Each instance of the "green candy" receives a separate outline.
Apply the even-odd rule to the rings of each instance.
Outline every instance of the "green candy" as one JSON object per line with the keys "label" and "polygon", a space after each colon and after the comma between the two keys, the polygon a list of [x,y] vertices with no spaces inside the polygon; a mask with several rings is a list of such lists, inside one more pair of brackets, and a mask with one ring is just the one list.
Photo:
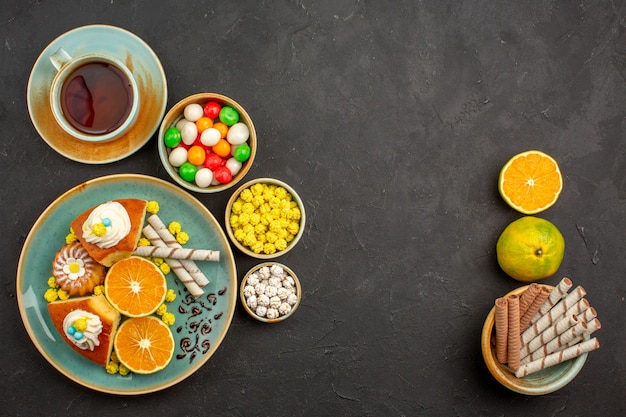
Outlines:
{"label": "green candy", "polygon": [[249,145],[248,145],[244,143],[244,144],[237,145],[234,151],[233,156],[238,162],[243,162],[249,159],[251,152]]}
{"label": "green candy", "polygon": [[173,127],[169,127],[164,134],[164,142],[167,147],[172,148],[173,148],[179,145],[182,137],[180,132],[177,128]]}
{"label": "green candy", "polygon": [[179,168],[179,174],[182,179],[188,182],[192,182],[195,180],[195,176],[198,169],[195,165],[189,162],[184,162]]}
{"label": "green candy", "polygon": [[239,113],[233,108],[229,106],[225,106],[220,110],[219,117],[221,122],[228,126],[232,126],[239,121]]}

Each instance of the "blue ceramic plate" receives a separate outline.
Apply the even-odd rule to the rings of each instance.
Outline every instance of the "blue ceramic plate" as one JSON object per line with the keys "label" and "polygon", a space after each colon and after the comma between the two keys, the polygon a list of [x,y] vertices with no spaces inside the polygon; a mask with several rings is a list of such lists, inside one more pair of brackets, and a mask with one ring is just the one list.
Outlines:
{"label": "blue ceramic plate", "polygon": [[[43,50],[32,68],[27,89],[27,98],[28,110],[33,124],[40,135],[55,151],[68,158],[82,163],[97,164],[109,163],[125,158],[140,149],[155,133],[165,112],[167,101],[167,87],[165,75],[158,57],[144,41],[132,33],[117,27],[105,25],[90,25],[77,28],[60,35]],[[121,138],[107,142],[88,142],[75,139],[58,126],[53,116],[50,104],[50,87],[56,71],[48,58],[61,47],[73,56],[96,52],[111,55],[125,64],[132,72],[138,84],[141,106],[138,118],[133,127]]]}
{"label": "blue ceramic plate", "polygon": [[[98,391],[119,394],[139,394],[157,391],[178,383],[197,371],[216,351],[230,326],[237,300],[237,278],[234,258],[226,237],[213,215],[195,198],[173,185],[162,180],[142,175],[124,174],[97,178],[76,186],[59,197],[47,208],[35,223],[25,242],[18,265],[16,287],[20,313],[27,331],[37,349],[60,372],[77,383]],[[176,322],[171,328],[175,339],[176,349],[171,363],[163,370],[150,375],[131,374],[127,376],[109,375],[103,367],[87,360],[71,349],[58,333],[51,322],[43,295],[47,288],[47,281],[51,274],[51,263],[56,253],[64,243],[71,221],[84,211],[107,200],[122,198],[135,198],[158,201],[160,207],[159,216],[165,224],[177,220],[191,237],[186,247],[220,250],[220,262],[196,262],[211,282],[204,289],[205,295],[195,300],[172,273],[167,274],[168,287],[176,291],[177,299],[168,305],[168,310],[175,314]]]}

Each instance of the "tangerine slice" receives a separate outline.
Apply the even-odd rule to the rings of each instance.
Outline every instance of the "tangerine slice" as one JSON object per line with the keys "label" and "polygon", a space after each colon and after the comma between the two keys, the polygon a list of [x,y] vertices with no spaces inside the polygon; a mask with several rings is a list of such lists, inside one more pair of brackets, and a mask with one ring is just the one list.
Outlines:
{"label": "tangerine slice", "polygon": [[170,329],[163,321],[154,316],[147,316],[127,319],[121,324],[115,337],[114,349],[119,361],[131,371],[138,374],[149,374],[164,369],[172,359],[175,348],[174,338]]}
{"label": "tangerine slice", "polygon": [[110,303],[121,313],[130,317],[137,317],[146,316],[155,312],[164,301],[167,289],[165,276],[155,264],[148,260],[137,256],[133,256],[116,263],[109,269],[105,278],[104,287],[105,294]]}
{"label": "tangerine slice", "polygon": [[498,189],[503,199],[514,209],[525,214],[535,214],[545,210],[555,204],[563,187],[563,179],[557,162],[550,156],[538,150],[531,150],[514,155],[504,166],[501,170],[499,176]]}

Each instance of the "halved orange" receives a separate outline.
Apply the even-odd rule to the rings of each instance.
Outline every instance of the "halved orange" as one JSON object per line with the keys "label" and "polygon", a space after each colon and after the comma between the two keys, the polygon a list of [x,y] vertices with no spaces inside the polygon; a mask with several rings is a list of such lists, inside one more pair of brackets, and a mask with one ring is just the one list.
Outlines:
{"label": "halved orange", "polygon": [[498,189],[503,199],[514,209],[525,214],[535,214],[545,210],[552,206],[557,200],[563,187],[563,180],[558,164],[552,157],[541,151],[535,150],[531,150],[514,155],[504,166],[501,170],[499,176]]}
{"label": "halved orange", "polygon": [[114,350],[119,361],[131,371],[140,374],[148,374],[156,372],[166,367],[173,357],[175,346],[174,338],[170,329],[163,321],[154,316],[147,316],[127,319],[120,326],[114,340]]}
{"label": "halved orange", "polygon": [[144,258],[132,256],[112,265],[105,278],[104,287],[105,294],[110,303],[121,313],[130,317],[137,317],[146,316],[155,312],[164,301],[167,289],[166,280],[163,274],[155,264]]}

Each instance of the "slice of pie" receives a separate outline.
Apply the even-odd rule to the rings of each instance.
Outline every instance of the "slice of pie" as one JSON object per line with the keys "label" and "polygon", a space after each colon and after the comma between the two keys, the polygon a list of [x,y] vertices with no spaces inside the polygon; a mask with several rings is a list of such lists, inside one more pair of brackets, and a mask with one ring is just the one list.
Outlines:
{"label": "slice of pie", "polygon": [[72,229],[85,249],[94,260],[107,267],[120,260],[130,257],[137,246],[144,223],[147,206],[147,201],[136,199],[120,199],[106,202],[87,210],[77,217],[71,224]]}
{"label": "slice of pie", "polygon": [[48,308],[51,319],[55,327],[64,340],[77,352],[84,357],[98,364],[106,366],[109,360],[113,347],[114,337],[119,325],[121,317],[120,313],[112,307],[103,295],[80,297],[49,303]]}

